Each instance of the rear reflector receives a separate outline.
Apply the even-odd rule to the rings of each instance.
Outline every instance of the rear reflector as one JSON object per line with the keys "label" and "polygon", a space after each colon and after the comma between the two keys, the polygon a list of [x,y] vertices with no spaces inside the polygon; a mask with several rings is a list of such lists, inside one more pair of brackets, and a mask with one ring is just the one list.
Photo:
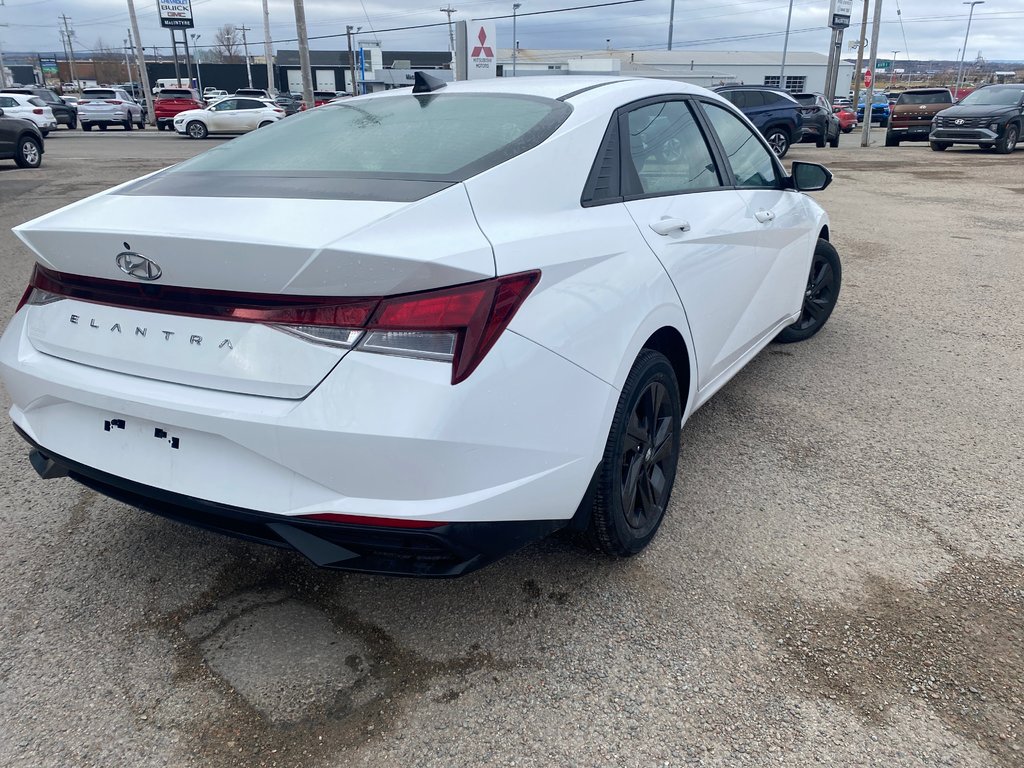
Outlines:
{"label": "rear reflector", "polygon": [[264,324],[311,342],[381,354],[452,362],[452,385],[467,378],[485,357],[540,279],[540,271],[530,271],[442,289],[389,297],[336,297],[246,293],[138,283],[80,276],[52,271],[37,264],[26,292],[18,306],[43,304],[65,298],[160,313]]}
{"label": "rear reflector", "polygon": [[304,515],[299,519],[337,523],[412,529],[422,529],[435,528],[448,524],[443,521],[378,517],[329,513],[319,513],[310,515]]}

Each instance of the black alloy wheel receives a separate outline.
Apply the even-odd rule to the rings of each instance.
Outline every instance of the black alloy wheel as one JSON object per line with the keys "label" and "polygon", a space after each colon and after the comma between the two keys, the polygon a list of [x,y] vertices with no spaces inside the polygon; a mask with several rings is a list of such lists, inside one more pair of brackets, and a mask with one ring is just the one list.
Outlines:
{"label": "black alloy wheel", "polygon": [[775,341],[782,343],[791,343],[805,340],[816,334],[825,325],[836,305],[840,291],[842,275],[841,265],[837,250],[828,242],[819,238],[813,257],[807,284],[804,293],[800,317],[777,336]]}
{"label": "black alloy wheel", "polygon": [[951,143],[946,142],[930,141],[930,146],[933,151],[944,151],[950,147]]}
{"label": "black alloy wheel", "polygon": [[590,537],[599,549],[610,555],[625,557],[639,553],[655,535],[663,519],[672,490],[679,456],[682,408],[677,378],[669,359],[655,350],[643,350],[637,358],[622,390],[599,473],[596,497],[590,524]]}

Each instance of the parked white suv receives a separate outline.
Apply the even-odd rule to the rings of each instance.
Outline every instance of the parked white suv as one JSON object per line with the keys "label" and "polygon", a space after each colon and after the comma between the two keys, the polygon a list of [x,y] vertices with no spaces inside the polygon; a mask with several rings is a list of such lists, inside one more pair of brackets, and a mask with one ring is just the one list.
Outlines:
{"label": "parked white suv", "polygon": [[77,105],[79,123],[83,131],[90,131],[94,125],[103,130],[112,125],[118,125],[129,131],[136,127],[143,130],[146,124],[143,109],[125,90],[117,88],[87,88],[82,91],[81,97]]}

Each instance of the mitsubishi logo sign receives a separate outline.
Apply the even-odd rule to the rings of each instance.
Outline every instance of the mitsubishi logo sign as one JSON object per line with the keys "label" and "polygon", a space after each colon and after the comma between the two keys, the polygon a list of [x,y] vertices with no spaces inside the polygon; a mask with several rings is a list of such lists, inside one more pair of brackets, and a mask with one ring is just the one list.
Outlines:
{"label": "mitsubishi logo sign", "polygon": [[456,59],[457,79],[474,79],[497,77],[497,58],[498,46],[494,21],[459,21],[458,26],[458,35],[456,49]]}
{"label": "mitsubishi logo sign", "polygon": [[482,26],[478,30],[477,38],[480,44],[473,48],[471,56],[473,58],[482,57],[493,58],[494,55],[491,47],[485,45],[487,38],[486,29]]}

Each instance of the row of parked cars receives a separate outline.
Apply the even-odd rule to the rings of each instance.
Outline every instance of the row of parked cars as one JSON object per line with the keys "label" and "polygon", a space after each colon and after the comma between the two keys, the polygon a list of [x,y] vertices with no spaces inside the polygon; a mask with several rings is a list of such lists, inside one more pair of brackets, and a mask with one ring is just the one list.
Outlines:
{"label": "row of parked cars", "polygon": [[723,97],[731,102],[745,114],[764,136],[778,157],[784,157],[793,143],[813,141],[818,147],[838,147],[840,132],[849,131],[852,127],[844,128],[832,106],[822,94],[810,93],[791,94],[784,90],[770,86],[744,85],[727,85],[714,89]]}

